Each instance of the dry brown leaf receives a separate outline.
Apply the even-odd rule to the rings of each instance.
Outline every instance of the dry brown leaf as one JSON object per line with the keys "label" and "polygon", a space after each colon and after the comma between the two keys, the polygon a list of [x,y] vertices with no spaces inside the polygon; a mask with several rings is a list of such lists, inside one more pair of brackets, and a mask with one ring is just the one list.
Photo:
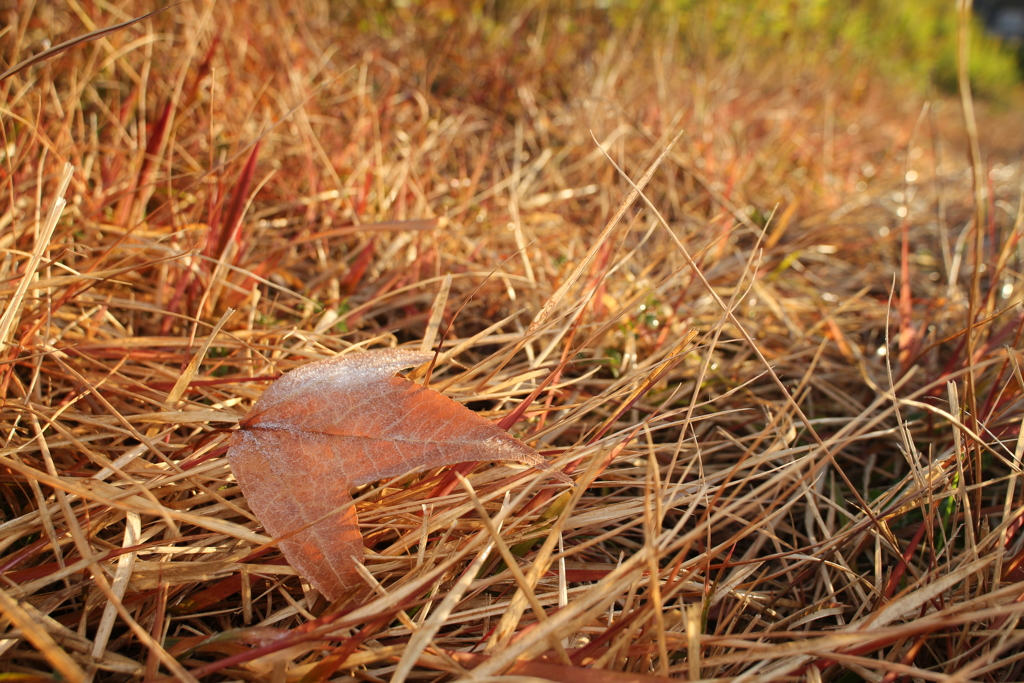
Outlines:
{"label": "dry brown leaf", "polygon": [[350,492],[352,487],[426,468],[479,460],[512,460],[546,470],[550,467],[536,452],[484,418],[439,393],[393,374],[429,361],[434,354],[415,350],[387,349],[343,356],[311,363],[287,373],[268,388],[233,435],[228,452],[229,461],[252,511],[275,539],[291,565],[331,601],[363,585],[355,566],[363,558],[363,545]]}

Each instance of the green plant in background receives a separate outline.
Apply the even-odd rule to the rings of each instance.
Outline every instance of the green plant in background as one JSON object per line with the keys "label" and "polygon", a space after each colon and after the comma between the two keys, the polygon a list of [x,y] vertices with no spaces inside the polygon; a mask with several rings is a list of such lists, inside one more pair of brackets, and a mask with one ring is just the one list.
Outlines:
{"label": "green plant in background", "polygon": [[[854,73],[865,70],[924,89],[932,83],[948,93],[957,91],[957,47],[958,11],[953,0],[906,0],[894,3],[883,0],[855,0],[847,3],[824,0],[750,0],[740,3],[727,3],[716,0],[666,0],[641,10],[645,3],[627,0],[605,2],[617,24],[628,24],[636,20],[637,12],[647,11],[660,16],[646,24],[650,26],[678,26],[682,48],[690,53],[692,63],[707,64],[732,59],[747,66],[768,65],[792,67],[828,65],[834,73]],[[980,21],[972,20],[970,76],[975,95],[996,99],[1020,83],[1020,70],[1014,50],[983,31]]]}
{"label": "green plant in background", "polygon": [[[849,5],[849,20],[840,32],[839,36],[868,59],[875,54],[879,68],[903,70],[920,83],[929,78],[943,90],[954,93],[957,89],[957,34],[959,17],[954,3],[943,0],[915,0],[899,3],[889,3],[878,0],[865,0]],[[997,99],[1006,90],[1020,83],[1020,72],[1013,51],[985,33],[979,21],[973,20],[971,24],[970,78],[976,95]]]}

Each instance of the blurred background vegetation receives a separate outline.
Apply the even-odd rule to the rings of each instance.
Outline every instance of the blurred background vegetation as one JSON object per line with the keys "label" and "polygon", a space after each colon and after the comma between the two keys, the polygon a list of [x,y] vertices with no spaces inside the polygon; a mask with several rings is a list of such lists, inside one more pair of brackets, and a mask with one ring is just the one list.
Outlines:
{"label": "blurred background vegetation", "polygon": [[[723,2],[719,0],[600,0],[574,3],[580,11],[608,11],[619,29],[629,26],[659,27],[680,34],[680,47],[693,61],[707,65],[739,56],[748,68],[782,60],[788,67],[829,66],[838,77],[863,75],[865,70],[893,78],[903,85],[924,91],[933,86],[947,94],[957,92],[956,64],[958,13],[956,0],[853,0],[845,3],[826,0],[747,0],[743,2]],[[985,32],[982,17],[975,17],[971,27],[971,81],[975,96],[1001,102],[1021,81],[1019,42],[1006,41]],[[507,28],[509,19],[519,12],[520,3],[497,0],[479,0],[475,4],[476,13],[490,20],[494,29]],[[397,1],[395,7],[422,4]],[[990,13],[990,2],[981,8]]]}

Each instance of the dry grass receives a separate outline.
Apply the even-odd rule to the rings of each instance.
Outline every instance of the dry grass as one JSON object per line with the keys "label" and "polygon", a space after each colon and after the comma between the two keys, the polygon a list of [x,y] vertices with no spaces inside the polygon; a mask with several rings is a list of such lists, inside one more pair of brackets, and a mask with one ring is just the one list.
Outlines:
{"label": "dry grass", "polygon": [[[388,16],[306,0],[294,3],[182,3],[135,26],[78,46],[2,81],[3,182],[2,453],[0,680],[487,680],[502,674],[562,681],[733,680],[1021,680],[1021,456],[1020,167],[987,168],[988,193],[976,207],[968,159],[943,139],[957,102],[922,103],[889,91],[866,70],[841,74],[780,59],[759,64],[693,56],[641,21],[615,30],[598,10],[538,9],[491,24],[439,2]],[[463,486],[446,471],[421,473],[359,491],[372,600],[328,605],[293,573],[249,512],[223,455],[228,432],[278,373],[347,348],[421,343],[424,338],[444,352],[431,385],[498,421],[529,400],[510,430],[574,474],[572,492],[533,471],[482,463]],[[8,66],[66,39],[137,16],[147,7],[40,3],[8,21],[0,46]],[[650,170],[643,198],[630,202],[630,190]],[[75,167],[66,194],[60,187],[65,162]]]}

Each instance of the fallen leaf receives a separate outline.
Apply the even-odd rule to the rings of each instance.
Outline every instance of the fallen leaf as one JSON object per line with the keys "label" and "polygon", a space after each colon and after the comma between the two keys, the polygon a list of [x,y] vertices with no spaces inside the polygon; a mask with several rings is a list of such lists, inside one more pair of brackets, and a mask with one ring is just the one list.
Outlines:
{"label": "fallen leaf", "polygon": [[[312,363],[290,371],[268,387],[232,436],[227,454],[236,478],[252,510],[269,535],[273,536],[290,564],[320,592],[333,601],[349,591],[366,588],[355,567],[363,558],[364,549],[350,492],[352,487],[426,468],[479,460],[512,460],[548,471],[549,466],[536,452],[484,418],[435,391],[394,374],[400,370],[421,365],[434,357],[430,352],[390,349],[349,354]],[[570,482],[560,472],[555,477]]]}

